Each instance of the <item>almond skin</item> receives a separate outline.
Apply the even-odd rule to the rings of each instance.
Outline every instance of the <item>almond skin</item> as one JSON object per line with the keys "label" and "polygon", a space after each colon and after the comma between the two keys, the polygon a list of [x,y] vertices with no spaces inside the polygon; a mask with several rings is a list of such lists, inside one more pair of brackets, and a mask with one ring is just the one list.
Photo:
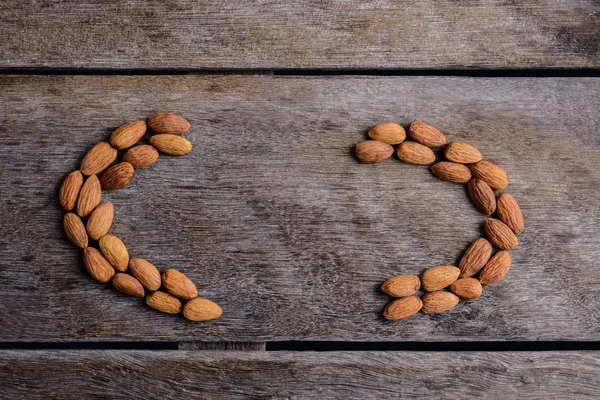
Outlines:
{"label": "almond skin", "polygon": [[485,223],[485,231],[487,235],[490,242],[496,247],[502,250],[509,250],[514,248],[517,246],[518,242],[517,238],[510,228],[505,224],[501,221],[493,218],[488,218]]}
{"label": "almond skin", "polygon": [[520,208],[514,197],[507,193],[502,193],[497,199],[497,214],[500,220],[506,224],[515,234],[520,234],[524,229],[524,219]]}
{"label": "almond skin", "polygon": [[62,206],[66,210],[73,210],[77,202],[78,197],[83,183],[83,179],[82,175],[80,171],[77,170],[70,173],[64,180],[61,186],[59,193],[59,200]]}
{"label": "almond skin", "polygon": [[444,291],[437,291],[433,292],[427,293],[422,297],[423,306],[421,310],[424,314],[441,313],[447,311],[451,309],[456,306],[459,302],[459,297],[453,293]]}
{"label": "almond skin", "polygon": [[420,289],[420,280],[418,276],[412,275],[398,275],[390,278],[382,284],[381,289],[382,291],[390,296],[395,297],[405,297],[413,295]]}
{"label": "almond skin", "polygon": [[508,186],[509,182],[508,177],[506,173],[502,168],[495,164],[489,161],[480,161],[469,166],[473,176],[482,180],[488,184],[492,189],[503,190]]}
{"label": "almond skin", "polygon": [[413,141],[405,141],[397,147],[396,153],[399,159],[403,161],[411,164],[424,165],[433,163],[435,160],[435,155],[432,150],[428,147]]}
{"label": "almond skin", "polygon": [[100,204],[101,198],[101,185],[99,180],[96,175],[90,175],[86,180],[81,189],[79,197],[77,204],[77,212],[79,216],[84,217],[88,217],[95,208]]}
{"label": "almond skin", "polygon": [[160,273],[156,267],[152,264],[145,260],[138,258],[132,258],[129,263],[129,267],[131,272],[148,290],[155,291],[159,289],[161,285],[161,277]]}
{"label": "almond skin", "polygon": [[149,145],[139,145],[130,149],[125,153],[123,157],[123,161],[131,164],[135,168],[144,168],[156,162],[159,156],[158,152],[153,146]]}
{"label": "almond skin", "polygon": [[416,142],[417,142],[428,147],[436,147],[444,145],[446,142],[446,137],[438,130],[432,126],[423,122],[419,121],[414,121],[409,127],[408,132],[408,136]]}
{"label": "almond skin", "polygon": [[487,215],[490,215],[494,213],[496,209],[496,199],[495,195],[493,191],[487,183],[482,180],[477,178],[474,178],[469,181],[468,186],[468,193],[469,197],[478,210]]}
{"label": "almond skin", "polygon": [[198,296],[197,289],[193,283],[186,275],[175,269],[167,269],[162,276],[162,283],[165,289],[172,295],[185,299],[191,299]]}
{"label": "almond skin", "polygon": [[207,321],[215,319],[220,317],[223,312],[219,305],[208,299],[204,298],[195,298],[186,302],[183,308],[183,314],[186,319],[193,321]]}
{"label": "almond skin", "polygon": [[113,267],[119,271],[123,271],[127,270],[129,263],[129,257],[127,249],[121,240],[117,236],[106,234],[100,238],[99,243],[100,250]]}
{"label": "almond skin", "polygon": [[182,134],[188,131],[190,127],[189,121],[180,116],[175,114],[160,112],[162,113],[157,113],[151,116],[148,121],[148,127],[154,132],[160,134],[176,134],[174,135]]}
{"label": "almond skin", "polygon": [[117,150],[111,146],[108,142],[100,142],[95,145],[87,152],[82,161],[80,166],[80,170],[83,175],[93,175],[101,172],[109,166],[117,157]]}
{"label": "almond skin", "polygon": [[370,130],[368,134],[371,139],[383,142],[388,144],[393,145],[399,144],[405,140],[406,136],[406,132],[404,128],[397,123],[389,122],[385,122],[377,125]]}
{"label": "almond skin", "polygon": [[383,311],[383,315],[385,319],[390,320],[400,320],[408,317],[417,313],[421,309],[423,304],[420,298],[414,295],[412,296],[404,297],[395,299],[390,302]]}
{"label": "almond skin", "polygon": [[104,257],[96,248],[92,247],[88,247],[84,249],[83,257],[85,266],[87,270],[92,277],[98,281],[104,283],[110,281],[113,276],[115,272],[114,268],[110,264]]}
{"label": "almond skin", "polygon": [[122,162],[115,165],[110,168],[104,173],[100,179],[102,189],[109,190],[119,189],[125,187],[133,178],[135,173],[134,168],[130,163],[126,162]]}
{"label": "almond skin", "polygon": [[110,141],[111,146],[117,149],[124,149],[132,146],[140,140],[144,135],[146,133],[147,127],[146,121],[142,120],[137,120],[125,124],[113,131],[111,136]]}
{"label": "almond skin", "polygon": [[157,291],[150,294],[146,297],[146,304],[152,308],[161,312],[172,314],[177,314],[181,312],[182,306],[181,301],[175,297],[167,293],[159,291]]}
{"label": "almond skin", "polygon": [[451,162],[446,161],[442,161],[435,164],[431,167],[431,170],[434,175],[443,180],[455,183],[464,183],[468,182],[471,178],[471,173],[468,167],[462,164]]}
{"label": "almond skin", "polygon": [[355,149],[355,153],[358,160],[363,163],[377,163],[389,158],[393,154],[394,150],[392,146],[386,143],[374,140],[368,140],[360,143],[356,145]]}
{"label": "almond skin", "polygon": [[476,279],[471,277],[467,277],[456,280],[451,286],[450,289],[455,295],[465,300],[472,300],[477,298],[481,296],[482,291],[482,287],[480,282]]}
{"label": "almond skin", "polygon": [[106,202],[101,204],[91,213],[89,217],[86,225],[88,234],[92,239],[97,240],[106,235],[110,228],[112,224],[114,215],[114,210],[112,202]]}
{"label": "almond skin", "polygon": [[460,273],[460,269],[454,266],[448,265],[441,265],[427,269],[421,276],[421,286],[425,291],[432,292],[442,289],[452,284],[455,280],[459,278]]}
{"label": "almond skin", "polygon": [[186,139],[182,137],[176,135],[164,134],[158,134],[160,135],[155,135],[150,138],[150,141],[152,145],[162,152],[169,155],[180,156],[188,154],[192,149],[192,144]]}
{"label": "almond skin", "polygon": [[88,245],[88,236],[85,229],[84,225],[80,218],[74,213],[66,213],[63,219],[64,228],[68,238],[70,239],[72,243],[81,248],[86,248]]}
{"label": "almond skin", "polygon": [[479,281],[483,284],[492,284],[497,282],[501,280],[506,276],[509,271],[511,264],[511,258],[508,252],[504,251],[500,251],[494,255],[484,267],[481,272],[479,276]]}
{"label": "almond skin", "polygon": [[144,289],[142,285],[137,279],[130,275],[123,273],[116,273],[112,280],[113,286],[120,292],[127,295],[139,298],[143,298],[145,294]]}
{"label": "almond skin", "polygon": [[458,163],[467,164],[475,163],[481,161],[483,157],[479,150],[467,143],[455,142],[448,144],[444,151],[445,157],[450,161]]}
{"label": "almond skin", "polygon": [[492,252],[492,246],[489,241],[484,238],[479,238],[472,243],[463,255],[459,264],[459,268],[461,271],[460,277],[469,277],[477,273],[487,263],[491,256]]}

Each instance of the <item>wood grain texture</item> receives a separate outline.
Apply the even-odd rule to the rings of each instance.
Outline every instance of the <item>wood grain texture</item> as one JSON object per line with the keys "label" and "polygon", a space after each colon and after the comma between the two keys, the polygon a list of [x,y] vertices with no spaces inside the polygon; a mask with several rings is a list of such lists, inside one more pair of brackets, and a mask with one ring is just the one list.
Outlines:
{"label": "wood grain texture", "polygon": [[[414,77],[361,78],[357,77],[304,78],[251,76],[123,77],[5,77],[0,78],[0,294],[0,340],[98,340],[255,341],[296,339],[453,341],[459,340],[600,340],[600,283],[598,275],[600,227],[600,120],[600,79],[493,79]],[[464,187],[437,179],[424,167],[404,164],[394,158],[377,165],[360,165],[352,156],[353,145],[364,139],[370,126],[390,119],[406,125],[414,119],[429,121],[453,140],[469,141],[508,172],[512,182],[507,190],[517,198],[525,216],[525,229],[517,249],[511,252],[513,267],[504,282],[485,288],[481,298],[439,315],[417,315],[403,322],[384,322],[379,314],[389,300],[378,288],[388,277],[402,273],[419,274],[430,266],[458,262],[463,251],[481,234],[484,217],[470,204]],[[132,257],[144,257],[161,269],[178,268],[196,282],[200,295],[214,299],[225,311],[219,321],[195,323],[151,310],[139,300],[128,298],[86,276],[79,251],[67,240],[61,229],[62,214],[56,195],[62,178],[77,166],[87,149],[126,121],[143,118],[159,110],[178,112],[191,120],[192,153],[182,158],[163,156],[151,167],[138,171],[130,186],[103,196],[115,204],[115,221],[110,231],[124,241]]]}
{"label": "wood grain texture", "polygon": [[283,68],[508,68],[599,67],[600,8],[596,0],[567,0],[505,1],[501,0],[461,1],[448,0],[402,1],[388,0],[368,2],[358,1],[223,1],[191,0],[153,1],[47,1],[27,2],[12,0],[0,0],[0,67],[141,68],[256,68],[260,69]]}

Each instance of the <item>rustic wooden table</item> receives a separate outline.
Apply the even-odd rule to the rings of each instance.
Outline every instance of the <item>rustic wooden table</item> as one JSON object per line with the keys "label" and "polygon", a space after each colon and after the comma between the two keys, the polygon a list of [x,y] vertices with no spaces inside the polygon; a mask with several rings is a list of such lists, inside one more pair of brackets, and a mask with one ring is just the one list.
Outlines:
{"label": "rustic wooden table", "polygon": [[[600,398],[600,73],[600,4],[594,0],[487,1],[279,2],[174,0],[167,2],[52,1],[30,2],[0,0],[0,399],[96,398],[388,398]],[[406,125],[417,118],[443,129],[450,140],[467,140],[507,170],[511,179],[510,191],[520,202],[527,222],[508,277],[502,283],[485,288],[483,296],[441,315],[417,315],[400,322],[384,322],[380,312],[389,299],[377,288],[388,277],[458,260],[468,244],[480,235],[484,217],[469,203],[463,187],[438,180],[422,167],[409,166],[394,159],[375,165],[360,165],[352,156],[352,148],[373,124],[390,119]],[[186,272],[198,285],[201,294],[216,300],[225,309],[221,319],[206,324],[159,313],[92,280],[84,270],[80,253],[63,235],[57,191],[63,177],[78,166],[85,151],[124,122],[145,117],[159,110],[173,111],[189,118],[194,151],[184,158],[162,157],[154,166],[137,172],[131,186],[104,195],[117,209],[112,232],[122,238],[132,254]]]}

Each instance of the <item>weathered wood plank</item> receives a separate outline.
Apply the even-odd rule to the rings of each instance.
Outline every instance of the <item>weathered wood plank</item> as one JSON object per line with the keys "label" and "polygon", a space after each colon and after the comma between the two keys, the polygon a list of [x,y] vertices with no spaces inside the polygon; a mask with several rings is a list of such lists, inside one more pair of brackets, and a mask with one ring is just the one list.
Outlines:
{"label": "weathered wood plank", "polygon": [[[254,341],[300,339],[378,340],[600,340],[600,307],[598,271],[600,227],[600,134],[600,79],[488,79],[401,77],[379,78],[285,78],[250,76],[128,77],[4,77],[0,79],[0,221],[0,340],[123,340],[139,338],[184,341]],[[450,140],[467,140],[507,170],[512,180],[509,189],[523,207],[527,225],[518,249],[511,252],[514,264],[506,281],[484,289],[484,297],[438,316],[419,315],[398,323],[383,322],[379,314],[389,299],[377,289],[386,278],[398,273],[420,273],[429,266],[456,261],[471,241],[480,235],[484,217],[470,204],[462,186],[439,181],[423,167],[409,166],[393,159],[378,165],[361,165],[351,157],[351,149],[374,123],[391,119],[407,124],[414,118],[429,121],[446,132]],[[130,187],[104,195],[115,204],[116,217],[112,232],[124,240],[132,255],[146,258],[162,268],[177,267],[198,283],[200,293],[217,301],[225,309],[222,319],[203,325],[149,310],[140,301],[125,297],[87,277],[79,251],[64,238],[56,195],[61,179],[78,165],[86,150],[121,123],[167,109],[189,117],[194,151],[184,158],[162,157],[156,165],[138,172]]]}
{"label": "weathered wood plank", "polygon": [[472,68],[598,67],[600,63],[600,27],[598,2],[593,0],[562,0],[514,1],[486,0],[477,2],[448,0],[363,2],[359,1],[280,1],[274,2],[185,0],[163,1],[31,1],[1,0],[0,5],[0,67],[145,68]]}

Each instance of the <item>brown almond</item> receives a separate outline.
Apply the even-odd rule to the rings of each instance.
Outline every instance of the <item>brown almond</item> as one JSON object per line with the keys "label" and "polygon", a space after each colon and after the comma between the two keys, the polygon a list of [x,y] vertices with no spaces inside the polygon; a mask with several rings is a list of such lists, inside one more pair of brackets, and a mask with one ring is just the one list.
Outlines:
{"label": "brown almond", "polygon": [[436,147],[444,145],[446,142],[446,137],[438,130],[432,126],[423,122],[419,121],[414,121],[409,127],[408,132],[408,136],[416,142],[417,142],[428,147]]}
{"label": "brown almond", "polygon": [[490,242],[496,247],[502,250],[509,250],[514,248],[517,246],[518,242],[517,238],[510,228],[505,224],[501,221],[493,218],[488,218],[485,223],[485,231],[487,235]]}
{"label": "brown almond", "polygon": [[389,122],[385,122],[377,125],[370,130],[368,134],[371,139],[380,141],[391,145],[395,145],[400,143],[404,141],[406,137],[406,132],[404,128],[397,123]]}
{"label": "brown almond", "polygon": [[449,144],[448,144],[444,151],[445,157],[450,161],[458,163],[467,164],[475,163],[482,160],[483,158],[482,154],[473,146],[467,143],[454,142]]}
{"label": "brown almond", "polygon": [[363,163],[377,163],[389,158],[393,154],[394,150],[392,146],[386,143],[381,142],[376,140],[368,140],[357,144],[355,148],[355,153],[358,160]]}
{"label": "brown almond", "polygon": [[223,312],[219,305],[208,299],[204,298],[195,298],[186,302],[183,308],[183,314],[186,319],[193,321],[206,321],[213,320],[220,317]]}
{"label": "brown almond", "polygon": [[465,252],[459,263],[459,268],[461,271],[460,277],[469,277],[477,273],[487,263],[491,256],[492,252],[492,246],[489,241],[484,238],[479,238],[474,241]]}
{"label": "brown almond", "polygon": [[95,279],[100,282],[104,283],[110,281],[114,274],[115,274],[115,270],[100,252],[100,251],[93,247],[86,247],[83,254],[85,266],[89,274]]}
{"label": "brown almond", "polygon": [[451,286],[450,289],[455,295],[465,300],[472,300],[477,298],[481,296],[482,291],[482,287],[480,282],[476,279],[471,277],[467,277],[456,280]]}
{"label": "brown almond", "polygon": [[450,285],[460,276],[460,269],[454,266],[448,265],[441,265],[427,269],[421,276],[421,285],[424,290],[430,292],[437,291]]}
{"label": "brown almond", "polygon": [[81,188],[83,184],[83,179],[82,175],[80,171],[77,170],[72,172],[64,179],[59,192],[59,200],[62,206],[66,210],[71,210],[75,207]]}
{"label": "brown almond", "polygon": [[511,258],[508,252],[504,251],[500,251],[494,255],[484,267],[481,272],[479,276],[479,281],[483,284],[492,284],[497,282],[501,280],[508,274],[511,264]]}
{"label": "brown almond", "polygon": [[88,219],[86,227],[88,234],[92,239],[97,240],[106,235],[110,228],[112,224],[114,215],[114,210],[112,202],[106,202],[99,205],[90,215]]}
{"label": "brown almond", "polygon": [[477,178],[474,178],[469,181],[468,186],[468,193],[469,197],[478,210],[487,215],[491,215],[496,209],[496,199],[495,195],[493,191],[487,183],[482,180]]}
{"label": "brown almond", "polygon": [[191,299],[197,297],[198,295],[196,287],[190,279],[186,275],[175,269],[167,269],[162,276],[162,283],[165,289],[174,296],[186,299]]}
{"label": "brown almond", "polygon": [[146,133],[147,127],[146,121],[142,120],[137,120],[125,124],[113,131],[111,136],[110,141],[111,146],[117,149],[124,149],[132,146],[140,140],[144,135]]}
{"label": "brown almond", "polygon": [[109,166],[117,157],[117,150],[111,146],[108,142],[99,142],[88,151],[81,162],[80,169],[81,173],[85,175],[93,175],[101,172]]}
{"label": "brown almond", "polygon": [[418,312],[422,307],[422,302],[420,298],[415,295],[411,296],[394,299],[385,307],[383,313],[384,318],[388,320],[400,320],[408,317]]}
{"label": "brown almond", "polygon": [[459,302],[459,297],[453,293],[444,291],[437,291],[433,292],[427,293],[422,297],[423,306],[421,310],[424,314],[441,313],[447,311],[451,309],[456,306]]}
{"label": "brown almond", "polygon": [[81,189],[79,197],[77,204],[77,212],[79,216],[84,217],[88,217],[95,208],[100,204],[101,200],[101,187],[99,179],[96,175],[90,175],[86,180]]}
{"label": "brown almond", "polygon": [[66,234],[73,244],[81,248],[86,248],[88,245],[88,236],[86,230],[82,221],[76,214],[72,213],[66,213],[63,219],[63,223]]}
{"label": "brown almond", "polygon": [[420,289],[420,280],[418,276],[412,275],[399,275],[388,279],[381,286],[382,291],[390,296],[395,297],[405,297],[413,295]]}
{"label": "brown almond", "polygon": [[131,272],[148,290],[155,291],[159,289],[161,285],[161,277],[160,273],[156,267],[152,264],[145,260],[138,258],[132,258],[129,263],[129,267]]}
{"label": "brown almond", "polygon": [[150,138],[150,141],[152,145],[162,152],[169,155],[180,156],[188,154],[192,149],[192,144],[186,139],[182,137],[176,135],[164,134],[158,134],[160,135],[155,135]]}
{"label": "brown almond", "polygon": [[129,263],[129,257],[127,249],[122,241],[114,235],[106,234],[100,238],[99,243],[100,250],[113,267],[119,271],[123,271],[127,270]]}
{"label": "brown almond", "polygon": [[151,145],[139,145],[130,149],[125,153],[123,157],[123,161],[131,164],[135,168],[143,168],[148,166],[156,162],[159,156],[158,151]]}
{"label": "brown almond", "polygon": [[503,222],[516,234],[522,233],[524,226],[524,219],[520,208],[514,197],[507,193],[502,193],[497,199],[497,212],[499,219]]}
{"label": "brown almond", "polygon": [[126,162],[122,162],[115,165],[110,168],[104,173],[100,179],[102,189],[109,190],[120,189],[127,185],[133,179],[134,175],[134,167],[130,163]]}
{"label": "brown almond", "polygon": [[175,134],[175,135],[184,133],[188,131],[190,127],[189,122],[181,116],[171,113],[167,113],[161,112],[153,115],[149,118],[148,123],[149,128],[154,132],[160,134]]}
{"label": "brown almond", "polygon": [[161,312],[172,314],[177,314],[181,312],[182,306],[181,301],[175,297],[167,293],[159,291],[157,291],[150,294],[146,297],[146,304],[152,308]]}
{"label": "brown almond", "polygon": [[481,179],[485,182],[493,189],[501,190],[506,188],[509,184],[509,180],[507,174],[502,168],[495,164],[489,161],[480,161],[469,166],[474,177]]}
{"label": "brown almond", "polygon": [[413,164],[424,165],[432,163],[435,161],[435,155],[432,150],[428,147],[413,141],[403,141],[397,148],[396,153],[399,159],[405,162]]}
{"label": "brown almond", "polygon": [[127,295],[139,298],[143,298],[145,294],[144,288],[140,282],[134,277],[130,275],[123,273],[116,273],[112,280],[113,286],[120,292]]}
{"label": "brown almond", "polygon": [[451,162],[446,161],[442,161],[435,164],[431,167],[431,170],[434,175],[443,180],[455,183],[464,183],[468,182],[471,178],[471,173],[468,167],[462,164]]}

